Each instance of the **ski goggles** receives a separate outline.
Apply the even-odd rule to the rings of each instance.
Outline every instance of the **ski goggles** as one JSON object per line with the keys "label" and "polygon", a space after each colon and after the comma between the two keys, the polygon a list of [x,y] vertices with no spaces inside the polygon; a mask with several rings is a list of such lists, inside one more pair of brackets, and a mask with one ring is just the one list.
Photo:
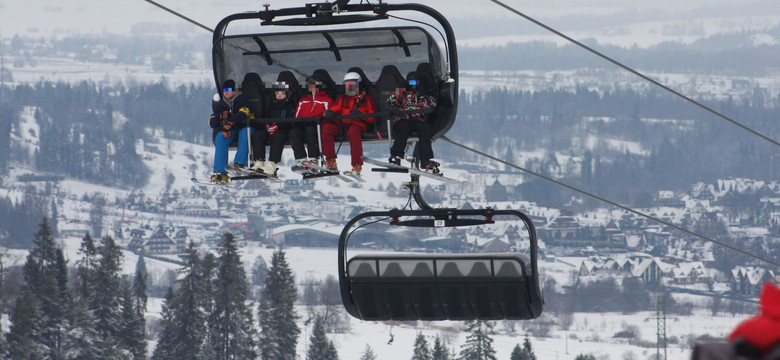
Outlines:
{"label": "ski goggles", "polygon": [[235,90],[232,88],[223,88],[222,91],[225,92],[232,92]]}
{"label": "ski goggles", "polygon": [[417,86],[419,84],[417,80],[409,80],[408,84],[411,86]]}

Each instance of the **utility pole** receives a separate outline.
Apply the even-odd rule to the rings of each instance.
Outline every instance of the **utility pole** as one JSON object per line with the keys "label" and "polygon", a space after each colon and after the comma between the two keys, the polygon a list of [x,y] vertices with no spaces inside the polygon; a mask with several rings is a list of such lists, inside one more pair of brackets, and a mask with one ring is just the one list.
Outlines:
{"label": "utility pole", "polygon": [[663,344],[663,348],[664,354],[663,359],[666,360],[667,358],[666,347],[667,349],[666,334],[666,318],[665,299],[665,295],[664,288],[662,286],[661,290],[658,295],[656,301],[656,312],[657,334],[657,338],[656,351],[657,349],[656,360],[661,360],[660,353],[661,344]]}
{"label": "utility pole", "polygon": [[[656,320],[657,327],[656,336],[657,334],[656,351],[656,360],[667,360],[667,341],[666,326],[667,314],[665,304],[665,289],[661,279],[658,284],[659,288],[658,292],[656,294],[656,316],[645,319],[645,321],[652,320]],[[661,355],[661,350],[663,347],[663,358]],[[675,318],[668,318],[673,320],[678,320]]]}

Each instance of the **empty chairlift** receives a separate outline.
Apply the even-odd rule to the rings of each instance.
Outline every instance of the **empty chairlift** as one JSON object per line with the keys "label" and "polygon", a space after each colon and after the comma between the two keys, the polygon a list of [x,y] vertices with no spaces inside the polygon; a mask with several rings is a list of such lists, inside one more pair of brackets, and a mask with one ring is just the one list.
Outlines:
{"label": "empty chairlift", "polygon": [[[516,211],[484,209],[479,210],[432,209],[428,210],[398,210],[362,214],[348,223],[341,235],[339,245],[339,278],[344,306],[351,315],[363,320],[463,320],[534,319],[542,313],[543,301],[538,280],[536,236],[534,228],[528,216]],[[381,222],[382,217],[388,219],[387,227],[470,227],[494,224],[493,216],[510,215],[528,231],[529,253],[405,254],[360,254],[348,259],[347,244],[352,236],[359,238],[360,229],[352,227]]]}

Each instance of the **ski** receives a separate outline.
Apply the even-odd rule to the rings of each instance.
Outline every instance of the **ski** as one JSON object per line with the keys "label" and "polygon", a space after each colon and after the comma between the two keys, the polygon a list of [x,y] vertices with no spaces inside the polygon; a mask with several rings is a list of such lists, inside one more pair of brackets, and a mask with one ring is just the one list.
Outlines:
{"label": "ski", "polygon": [[309,169],[301,165],[296,165],[292,167],[291,166],[291,171],[304,176],[308,174],[313,174],[313,172]]}
{"label": "ski", "polygon": [[332,174],[327,173],[323,174],[323,173],[301,165],[296,165],[291,168],[292,171],[303,176],[301,177],[306,180],[318,180],[323,178]]}
{"label": "ski", "polygon": [[360,176],[362,175],[359,175],[351,171],[344,171],[342,174],[343,176],[347,176],[348,177],[356,182],[365,182],[367,181]]}
{"label": "ski", "polygon": [[303,176],[308,179],[328,176],[335,176],[346,182],[353,182],[352,177],[343,175],[337,171],[328,170],[322,167],[318,164],[308,162],[304,162],[303,166],[317,171],[312,173],[314,175],[307,177]]}
{"label": "ski", "polygon": [[437,174],[432,173],[413,168],[381,161],[364,156],[360,158],[365,162],[377,166],[384,168],[382,169],[372,168],[372,171],[385,172],[390,172],[409,173],[422,176],[440,181],[451,183],[458,183],[459,181],[455,179],[446,177],[441,172]]}
{"label": "ski", "polygon": [[230,174],[230,180],[241,180],[268,179],[283,184],[284,180],[275,175],[269,175],[261,172],[257,172],[252,170],[237,168],[235,166],[227,165],[226,169]]}
{"label": "ski", "polygon": [[234,188],[236,187],[228,183],[223,183],[207,181],[201,180],[193,177],[191,180],[194,184],[201,186],[215,186],[229,188]]}

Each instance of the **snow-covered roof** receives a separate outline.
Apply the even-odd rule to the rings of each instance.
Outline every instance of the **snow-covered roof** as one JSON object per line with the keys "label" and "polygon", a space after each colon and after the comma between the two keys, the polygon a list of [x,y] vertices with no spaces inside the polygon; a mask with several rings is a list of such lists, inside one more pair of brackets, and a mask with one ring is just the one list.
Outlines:
{"label": "snow-covered roof", "polygon": [[736,266],[732,271],[732,276],[736,279],[746,278],[751,285],[756,285],[760,284],[762,279],[767,275],[772,278],[774,278],[774,274],[769,270],[763,268],[755,267],[750,267]]}
{"label": "snow-covered roof", "polygon": [[313,222],[315,223],[301,224],[292,224],[284,225],[274,228],[273,231],[274,235],[283,234],[287,232],[300,231],[314,231],[328,233],[339,237],[343,229],[341,226],[337,226],[324,222]]}

